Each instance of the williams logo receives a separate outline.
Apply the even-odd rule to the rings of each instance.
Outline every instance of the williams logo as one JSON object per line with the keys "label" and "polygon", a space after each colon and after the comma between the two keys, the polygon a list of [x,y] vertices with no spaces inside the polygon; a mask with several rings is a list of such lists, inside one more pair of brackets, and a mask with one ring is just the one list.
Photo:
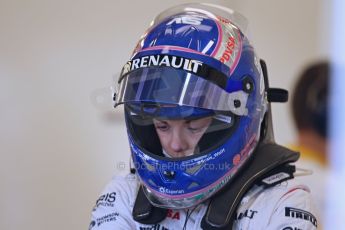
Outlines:
{"label": "williams logo", "polygon": [[286,217],[290,217],[299,219],[303,219],[310,222],[316,227],[317,227],[317,218],[316,220],[315,216],[308,212],[303,210],[290,207],[285,207],[285,215]]}

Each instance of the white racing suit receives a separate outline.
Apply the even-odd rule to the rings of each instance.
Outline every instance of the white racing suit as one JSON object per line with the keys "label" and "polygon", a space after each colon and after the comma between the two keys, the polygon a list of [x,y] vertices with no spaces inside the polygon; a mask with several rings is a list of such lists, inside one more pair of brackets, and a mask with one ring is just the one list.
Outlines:
{"label": "white racing suit", "polygon": [[[238,207],[235,220],[232,229],[241,230],[259,230],[263,229],[268,230],[308,230],[317,229],[317,222],[315,212],[310,193],[307,187],[299,185],[293,180],[289,180],[281,183],[270,188],[265,189],[261,186],[254,185],[244,196]],[[132,215],[132,211],[139,186],[139,183],[135,175],[131,174],[125,177],[115,176],[107,186],[97,201],[92,213],[92,218],[89,229],[94,230],[183,230],[181,229],[194,230],[201,229],[200,225],[203,217],[207,209],[207,204],[201,204],[194,209],[184,210],[169,210],[166,218],[159,223],[152,225],[147,225],[139,223],[133,220]]]}

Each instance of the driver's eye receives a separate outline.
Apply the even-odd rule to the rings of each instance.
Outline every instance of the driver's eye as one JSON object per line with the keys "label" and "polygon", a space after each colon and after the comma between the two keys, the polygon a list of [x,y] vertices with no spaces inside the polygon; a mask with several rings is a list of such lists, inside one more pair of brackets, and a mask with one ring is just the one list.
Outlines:
{"label": "driver's eye", "polygon": [[166,131],[170,128],[169,127],[168,125],[158,125],[154,126],[157,127],[155,128],[161,131]]}

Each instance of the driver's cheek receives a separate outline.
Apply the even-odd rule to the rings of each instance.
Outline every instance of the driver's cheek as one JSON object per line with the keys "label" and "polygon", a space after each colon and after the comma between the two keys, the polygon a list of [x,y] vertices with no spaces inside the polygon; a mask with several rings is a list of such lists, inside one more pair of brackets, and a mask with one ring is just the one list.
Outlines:
{"label": "driver's cheek", "polygon": [[188,131],[184,137],[186,141],[188,144],[189,150],[194,150],[199,142],[199,141],[201,138],[203,134],[204,133],[197,132],[199,133],[195,133],[189,130]]}

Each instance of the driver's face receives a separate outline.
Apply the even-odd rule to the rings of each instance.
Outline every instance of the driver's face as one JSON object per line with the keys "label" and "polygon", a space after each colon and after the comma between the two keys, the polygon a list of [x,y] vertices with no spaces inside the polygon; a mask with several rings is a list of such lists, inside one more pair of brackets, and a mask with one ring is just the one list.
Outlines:
{"label": "driver's face", "polygon": [[194,120],[165,120],[153,119],[154,125],[160,140],[162,146],[165,151],[169,155],[174,158],[179,157],[188,156],[193,154],[196,146],[203,135],[212,121],[212,117],[207,117]]}

